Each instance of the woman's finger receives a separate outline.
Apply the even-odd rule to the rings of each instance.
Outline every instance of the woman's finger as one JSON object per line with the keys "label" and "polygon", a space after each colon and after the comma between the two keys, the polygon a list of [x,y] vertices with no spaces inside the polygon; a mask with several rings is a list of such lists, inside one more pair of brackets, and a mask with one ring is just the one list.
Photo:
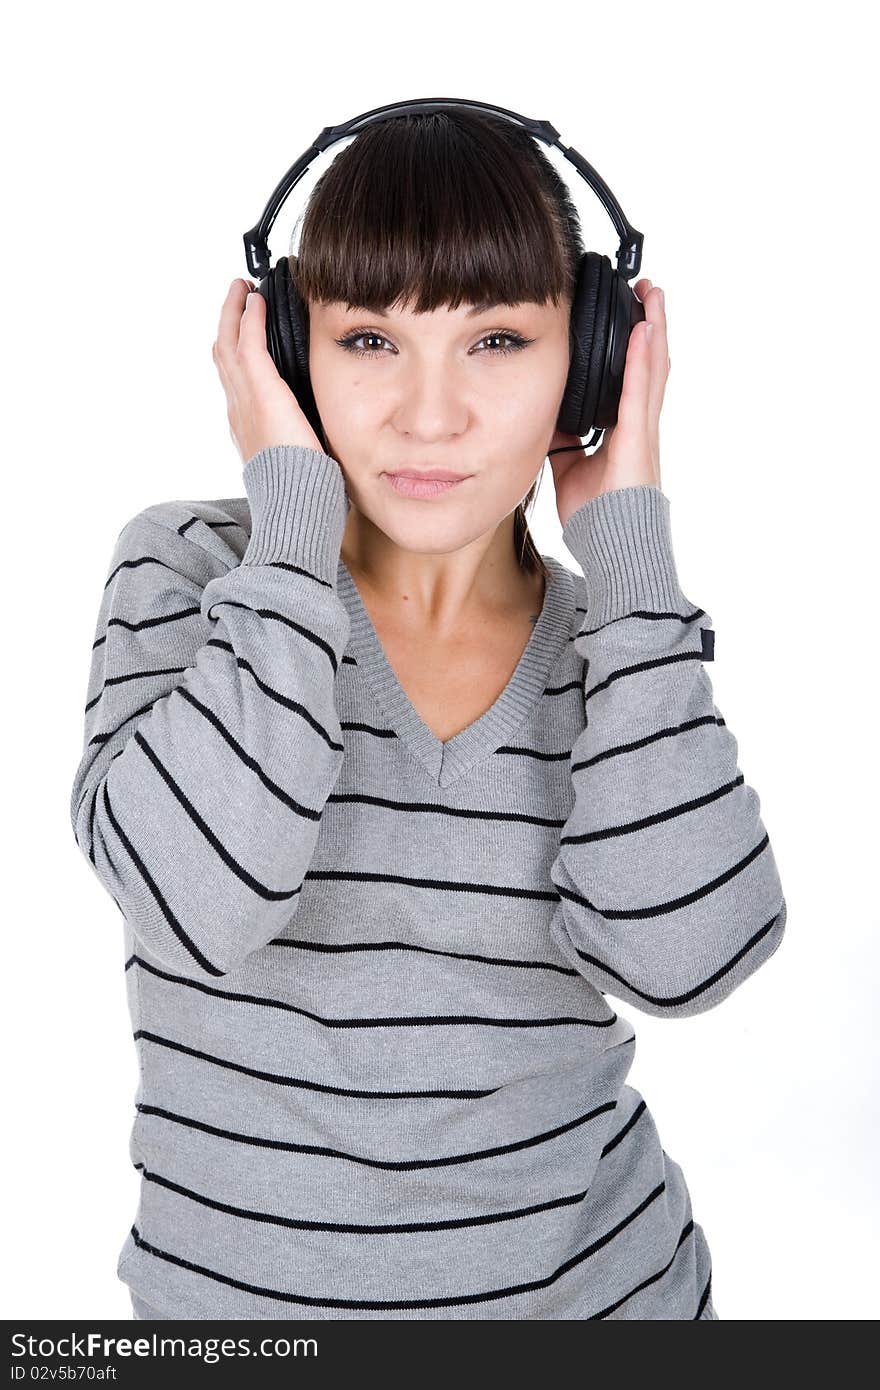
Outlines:
{"label": "woman's finger", "polygon": [[249,366],[261,365],[254,362],[254,354],[259,358],[260,354],[268,351],[267,347],[265,321],[266,302],[257,291],[245,294],[240,322],[239,337],[239,349],[246,358]]}
{"label": "woman's finger", "polygon": [[644,430],[647,422],[650,392],[652,347],[648,337],[649,319],[635,325],[630,336],[618,412],[618,425],[622,427],[622,433],[632,430]]}
{"label": "woman's finger", "polygon": [[218,328],[217,339],[218,351],[228,370],[238,351],[241,321],[248,287],[242,279],[236,279],[232,283],[222,306]]}
{"label": "woman's finger", "polygon": [[271,392],[279,385],[279,374],[268,348],[265,319],[268,305],[262,296],[256,291],[247,295],[240,322],[238,357],[238,368],[245,374],[251,391],[266,390]]}
{"label": "woman's finger", "polygon": [[654,325],[651,346],[651,379],[649,399],[649,409],[654,419],[658,421],[662,406],[668,372],[668,352],[667,329],[664,296],[662,290],[656,286],[648,296],[645,305],[646,319]]}

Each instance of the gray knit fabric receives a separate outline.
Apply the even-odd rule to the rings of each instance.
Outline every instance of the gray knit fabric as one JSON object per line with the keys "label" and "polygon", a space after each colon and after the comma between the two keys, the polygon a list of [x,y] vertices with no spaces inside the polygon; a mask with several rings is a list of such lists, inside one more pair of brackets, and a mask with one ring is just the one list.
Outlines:
{"label": "gray knit fabric", "polygon": [[562,531],[577,570],[545,556],[551,572],[541,613],[509,684],[485,713],[444,743],[424,724],[398,681],[340,552],[348,505],[342,472],[330,456],[296,445],[260,451],[244,467],[245,498],[157,503],[135,516],[119,535],[97,617],[81,758],[69,807],[78,845],[122,913],[125,977],[140,1070],[129,1156],[141,1175],[139,1208],[119,1253],[117,1275],[156,1317],[253,1319],[712,1319],[710,1252],[678,1163],[666,1153],[644,1097],[625,1082],[634,1057],[634,1025],[611,1001],[670,1020],[716,1007],[768,959],[781,942],[787,909],[757,797],[737,767],[737,742],[713,702],[711,618],[678,587],[666,494],[650,485],[617,489],[582,505]]}

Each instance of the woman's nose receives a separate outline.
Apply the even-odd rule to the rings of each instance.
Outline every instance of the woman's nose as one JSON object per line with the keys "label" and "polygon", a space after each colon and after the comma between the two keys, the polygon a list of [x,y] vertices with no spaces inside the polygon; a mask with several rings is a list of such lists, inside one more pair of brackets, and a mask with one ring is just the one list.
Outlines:
{"label": "woman's nose", "polygon": [[460,383],[455,382],[454,373],[432,371],[412,372],[402,386],[401,395],[395,418],[397,427],[426,440],[437,439],[461,432],[465,428],[469,412]]}

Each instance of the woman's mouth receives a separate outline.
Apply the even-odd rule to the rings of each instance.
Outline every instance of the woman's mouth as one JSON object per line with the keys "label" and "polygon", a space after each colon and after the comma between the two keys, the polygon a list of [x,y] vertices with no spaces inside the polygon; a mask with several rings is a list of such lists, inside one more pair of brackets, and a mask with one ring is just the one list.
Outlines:
{"label": "woman's mouth", "polygon": [[439,496],[449,492],[469,479],[467,476],[449,480],[434,479],[399,473],[383,473],[383,475],[398,494],[407,497],[417,499],[427,499]]}

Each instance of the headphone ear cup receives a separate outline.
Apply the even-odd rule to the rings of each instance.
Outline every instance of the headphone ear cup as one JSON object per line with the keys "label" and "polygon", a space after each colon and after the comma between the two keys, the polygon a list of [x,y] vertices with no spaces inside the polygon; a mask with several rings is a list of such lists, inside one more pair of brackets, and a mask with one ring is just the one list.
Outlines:
{"label": "headphone ear cup", "polygon": [[257,284],[257,291],[263,298],[266,304],[266,312],[265,321],[267,348],[279,374],[293,392],[295,389],[296,373],[294,364],[290,363],[282,343],[279,326],[279,317],[277,307],[277,282],[278,266],[270,267],[268,274]]}
{"label": "headphone ear cup", "polygon": [[[607,285],[603,270],[603,261],[610,273],[611,267],[607,257],[587,250],[580,258],[570,317],[570,337],[571,353],[568,377],[556,425],[561,431],[581,437],[589,433],[594,423],[594,414],[599,392],[596,363],[600,360],[596,352],[597,337],[604,348],[607,332],[602,322],[607,312]],[[602,297],[603,283],[606,283],[606,299]]]}
{"label": "headphone ear cup", "polygon": [[300,297],[291,274],[291,256],[282,257],[276,268],[279,300],[281,308],[279,315],[279,326],[284,344],[285,358],[293,364],[298,385],[304,388],[310,388],[308,357],[309,345],[309,322],[307,308]]}
{"label": "headphone ear cup", "polygon": [[608,319],[611,326],[611,334],[604,353],[604,367],[595,414],[595,426],[602,429],[614,426],[617,421],[629,342],[633,328],[646,317],[644,307],[627,280],[615,270],[612,271],[611,302]]}
{"label": "headphone ear cup", "polygon": [[294,285],[290,271],[290,257],[283,256],[257,288],[267,302],[266,327],[267,347],[280,376],[289,387],[312,428],[324,447],[326,441],[311,386],[308,367],[309,337],[308,312]]}
{"label": "headphone ear cup", "polygon": [[613,288],[615,272],[608,257],[602,255],[599,259],[599,284],[597,293],[595,319],[584,401],[584,415],[590,429],[603,429],[603,422],[600,418],[600,406],[605,396],[605,378],[608,348],[611,336]]}
{"label": "headphone ear cup", "polygon": [[645,319],[644,307],[629,283],[612,265],[608,257],[590,252],[582,254],[571,314],[570,334],[572,351],[568,381],[557,421],[559,430],[579,437],[614,426],[617,422],[629,340],[634,326]]}

